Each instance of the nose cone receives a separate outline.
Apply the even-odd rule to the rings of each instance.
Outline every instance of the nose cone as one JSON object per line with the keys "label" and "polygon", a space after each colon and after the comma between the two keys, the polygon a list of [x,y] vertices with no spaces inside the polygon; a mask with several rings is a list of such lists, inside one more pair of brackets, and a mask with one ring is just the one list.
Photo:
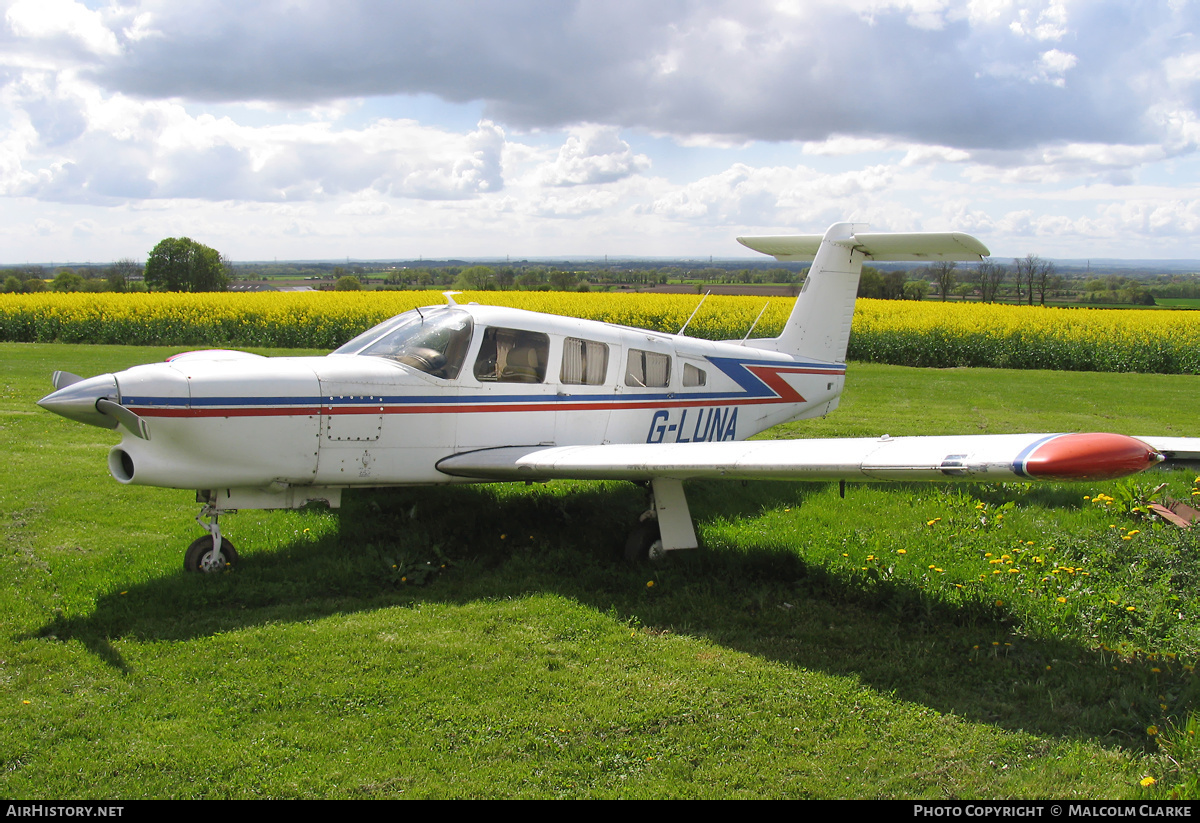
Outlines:
{"label": "nose cone", "polygon": [[38,401],[40,407],[64,417],[86,424],[112,429],[116,428],[118,421],[114,418],[100,412],[97,408],[97,401],[104,398],[119,398],[119,392],[116,379],[113,374],[103,374],[77,382],[50,394]]}

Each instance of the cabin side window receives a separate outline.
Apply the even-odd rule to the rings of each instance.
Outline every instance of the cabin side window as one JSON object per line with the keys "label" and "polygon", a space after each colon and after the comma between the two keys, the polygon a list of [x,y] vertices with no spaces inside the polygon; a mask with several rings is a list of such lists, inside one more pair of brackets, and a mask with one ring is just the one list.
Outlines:
{"label": "cabin side window", "polygon": [[566,338],[564,342],[562,364],[560,372],[560,381],[564,384],[587,385],[600,385],[604,383],[608,364],[608,346],[603,343],[575,338]]}
{"label": "cabin side window", "polygon": [[474,368],[474,376],[482,382],[544,383],[549,352],[549,339],[547,334],[521,330],[501,328],[487,328],[484,333]]}
{"label": "cabin side window", "polygon": [[682,383],[684,387],[706,386],[706,372],[691,364],[685,362],[684,366]]}
{"label": "cabin side window", "polygon": [[629,349],[625,385],[630,386],[648,388],[660,388],[669,386],[671,360],[670,356],[664,354],[635,349]]}

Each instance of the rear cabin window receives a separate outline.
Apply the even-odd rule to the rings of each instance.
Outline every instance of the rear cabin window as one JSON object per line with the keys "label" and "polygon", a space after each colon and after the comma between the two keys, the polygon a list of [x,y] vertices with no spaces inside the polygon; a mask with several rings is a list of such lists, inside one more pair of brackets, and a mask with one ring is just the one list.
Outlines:
{"label": "rear cabin window", "polygon": [[484,333],[474,368],[474,375],[481,382],[538,383],[544,382],[549,351],[549,339],[546,334],[521,330],[501,328],[487,328]]}
{"label": "rear cabin window", "polygon": [[706,386],[706,372],[691,364],[685,363],[683,373],[683,386],[687,387]]}
{"label": "rear cabin window", "polygon": [[564,384],[585,385],[600,385],[604,383],[608,364],[608,346],[603,343],[575,338],[566,338],[564,343],[562,364],[560,372],[560,382]]}
{"label": "rear cabin window", "polygon": [[630,349],[628,358],[625,385],[646,388],[655,388],[668,387],[670,380],[671,359],[669,355],[634,349]]}

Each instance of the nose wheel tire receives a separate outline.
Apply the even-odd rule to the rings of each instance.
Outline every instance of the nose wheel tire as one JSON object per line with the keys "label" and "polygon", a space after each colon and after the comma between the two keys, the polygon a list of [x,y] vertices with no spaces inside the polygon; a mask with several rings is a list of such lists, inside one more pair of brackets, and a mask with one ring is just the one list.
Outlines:
{"label": "nose wheel tire", "polygon": [[188,548],[185,554],[184,565],[185,570],[191,572],[211,573],[220,571],[236,565],[238,561],[238,555],[232,543],[226,538],[222,537],[220,550],[214,554],[213,547],[213,539],[211,535],[206,535],[195,540]]}

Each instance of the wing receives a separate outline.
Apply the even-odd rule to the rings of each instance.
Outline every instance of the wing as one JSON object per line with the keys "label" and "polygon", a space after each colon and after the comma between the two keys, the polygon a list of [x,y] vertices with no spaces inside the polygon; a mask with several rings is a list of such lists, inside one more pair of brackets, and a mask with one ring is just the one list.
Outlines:
{"label": "wing", "polygon": [[1168,437],[1141,437],[1137,438],[1165,456],[1165,465],[1185,467],[1200,469],[1200,438]]}
{"label": "wing", "polygon": [[998,482],[1014,480],[1105,480],[1132,474],[1162,462],[1163,456],[1146,442],[1122,435],[1094,434],[1038,434],[778,440],[680,444],[649,444],[507,447],[463,453],[439,461],[438,469],[450,475],[491,480],[610,479],[640,480],[662,478],[681,480],[708,478],[813,480],[901,480]]}

